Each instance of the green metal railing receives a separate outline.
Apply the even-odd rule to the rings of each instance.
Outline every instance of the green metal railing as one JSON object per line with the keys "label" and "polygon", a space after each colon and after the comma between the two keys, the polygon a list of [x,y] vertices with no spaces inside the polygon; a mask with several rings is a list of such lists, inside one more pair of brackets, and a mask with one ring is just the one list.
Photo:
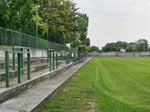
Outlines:
{"label": "green metal railing", "polygon": [[15,46],[20,46],[33,48],[46,49],[62,50],[64,50],[68,51],[69,49],[69,48],[63,45],[52,42],[39,38],[26,34],[15,31],[10,30],[6,29],[0,27],[0,45]]}
{"label": "green metal railing", "polygon": [[53,70],[58,69],[58,60],[65,60],[66,64],[67,65],[71,63],[73,61],[81,61],[85,58],[87,57],[87,53],[82,53],[78,52],[78,48],[70,49],[67,47],[63,45],[51,42],[32,36],[18,32],[6,29],[0,27],[0,45],[3,45],[12,46],[12,51],[5,51],[5,60],[6,78],[6,87],[9,87],[10,83],[9,64],[9,56],[10,52],[12,54],[13,66],[13,70],[17,69],[16,68],[16,54],[18,57],[17,56],[18,62],[18,83],[21,83],[21,77],[22,69],[24,64],[23,60],[24,54],[27,54],[27,61],[28,59],[27,66],[27,70],[28,68],[27,74],[28,72],[27,78],[30,79],[30,48],[36,48],[43,49],[47,50],[47,57],[49,65],[49,69],[50,71]]}
{"label": "green metal railing", "polygon": [[58,69],[58,52],[56,51],[53,50],[55,49],[48,49],[48,56],[49,68],[50,72],[51,71],[53,67],[53,70]]}
{"label": "green metal railing", "polygon": [[[48,49],[48,56],[49,68],[50,72],[52,69],[52,65],[53,67],[53,71],[54,69],[54,50],[52,49]],[[53,61],[52,62],[52,60],[53,60]]]}
{"label": "green metal railing", "polygon": [[[9,65],[9,54],[11,53],[15,56],[16,53],[18,57],[18,83],[21,83],[21,77],[22,71],[21,70],[22,66],[21,63],[23,62],[22,58],[22,54],[27,54],[27,61],[28,59],[27,66],[27,72],[28,76],[27,74],[27,79],[30,79],[30,48],[25,47],[21,47],[17,46],[18,47],[13,47],[13,50],[11,51],[5,51],[5,64],[6,78],[6,87],[9,87],[10,85],[10,80]],[[15,60],[15,57],[13,57],[13,68],[15,68],[14,64]],[[26,51],[23,50],[26,49]]]}
{"label": "green metal railing", "polygon": [[[9,64],[9,54],[12,53],[13,55],[13,67],[15,70],[15,64],[16,60],[15,55],[17,54],[18,58],[17,56],[18,62],[17,60],[18,64],[18,83],[21,83],[22,69],[23,65],[22,67],[23,61],[23,54],[27,54],[27,61],[28,59],[27,66],[27,79],[30,79],[30,48],[28,47],[14,46],[12,49],[12,51],[5,51],[5,62],[6,78],[6,87],[9,87],[10,85],[10,81]],[[51,72],[52,68],[53,70],[58,69],[58,54],[61,52],[56,51],[53,49],[48,49],[47,52],[48,50],[48,55],[49,69]],[[65,53],[65,57],[66,65],[70,64],[72,60],[73,61],[81,61],[85,58],[87,58],[87,53],[83,53],[77,52],[79,53],[73,52],[64,52],[64,51],[61,53]],[[63,54],[62,57],[64,57]],[[63,59],[65,58],[60,58]]]}

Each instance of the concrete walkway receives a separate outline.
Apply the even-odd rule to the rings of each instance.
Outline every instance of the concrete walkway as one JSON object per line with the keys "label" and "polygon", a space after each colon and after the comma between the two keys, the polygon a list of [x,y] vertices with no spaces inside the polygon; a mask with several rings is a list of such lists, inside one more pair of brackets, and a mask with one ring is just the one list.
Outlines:
{"label": "concrete walkway", "polygon": [[0,104],[0,112],[33,112],[38,110],[41,106],[43,104],[47,101],[51,99],[57,92],[66,82],[69,79],[83,66],[92,58],[90,58],[86,60],[81,62],[81,63],[75,65],[69,69],[62,72],[43,82],[27,90],[21,94],[16,97],[9,100]]}

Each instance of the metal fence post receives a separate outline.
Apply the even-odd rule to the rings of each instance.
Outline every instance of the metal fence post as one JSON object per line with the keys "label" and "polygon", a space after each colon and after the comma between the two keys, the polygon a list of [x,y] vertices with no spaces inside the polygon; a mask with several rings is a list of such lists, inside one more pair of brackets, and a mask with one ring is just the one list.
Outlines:
{"label": "metal fence post", "polygon": [[67,53],[65,53],[66,64],[67,66],[67,57],[68,59]]}
{"label": "metal fence post", "polygon": [[75,52],[73,53],[73,57],[74,63],[76,59]]}
{"label": "metal fence post", "polygon": [[[15,53],[13,51],[13,70],[15,70],[15,62],[16,64],[15,59]],[[15,48],[13,46],[12,50],[15,51]]]}
{"label": "metal fence post", "polygon": [[[23,68],[23,53],[21,53],[21,68]],[[21,52],[23,52],[23,48],[21,48]]]}
{"label": "metal fence post", "polygon": [[56,69],[58,69],[58,54],[56,52]]}
{"label": "metal fence post", "polygon": [[70,57],[71,59],[70,53],[69,51],[68,56],[68,64],[70,64],[70,59],[71,61]]}
{"label": "metal fence post", "polygon": [[51,72],[51,51],[48,53],[49,57],[49,69]]}
{"label": "metal fence post", "polygon": [[77,53],[75,53],[75,61],[77,61]]}
{"label": "metal fence post", "polygon": [[67,53],[63,52],[63,57],[64,61],[66,58],[66,54]]}
{"label": "metal fence post", "polygon": [[9,87],[10,80],[9,71],[9,55],[7,50],[5,53],[5,64],[6,76],[6,87]]}
{"label": "metal fence post", "polygon": [[[30,53],[28,53],[27,55],[28,65],[27,63],[28,73],[28,79],[32,78],[30,76]],[[28,52],[31,52],[29,51],[31,50],[27,49]]]}
{"label": "metal fence post", "polygon": [[80,53],[78,51],[78,61],[80,61]]}
{"label": "metal fence post", "polygon": [[49,51],[47,49],[47,62],[49,62]]}
{"label": "metal fence post", "polygon": [[55,53],[53,51],[53,70],[55,70]]}
{"label": "metal fence post", "polygon": [[18,83],[21,83],[21,60],[22,62],[21,57],[21,53],[18,53]]}
{"label": "metal fence post", "polygon": [[69,63],[69,53],[66,55],[68,55],[67,62],[68,65]]}

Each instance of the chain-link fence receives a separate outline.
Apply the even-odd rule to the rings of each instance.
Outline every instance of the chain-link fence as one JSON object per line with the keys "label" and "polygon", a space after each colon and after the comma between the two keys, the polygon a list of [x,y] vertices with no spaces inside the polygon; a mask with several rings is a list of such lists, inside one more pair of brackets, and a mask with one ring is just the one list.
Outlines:
{"label": "chain-link fence", "polygon": [[14,31],[6,29],[0,27],[0,45],[15,46],[21,46],[35,48],[44,49],[48,49],[63,50],[69,50],[69,48],[63,45],[52,42],[39,38],[37,38],[33,36],[29,35]]}

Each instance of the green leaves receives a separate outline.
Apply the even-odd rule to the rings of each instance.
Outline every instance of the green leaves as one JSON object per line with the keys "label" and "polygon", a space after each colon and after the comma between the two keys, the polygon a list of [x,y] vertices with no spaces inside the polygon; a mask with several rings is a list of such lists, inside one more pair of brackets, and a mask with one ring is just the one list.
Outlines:
{"label": "green leaves", "polygon": [[[76,31],[76,35],[77,39],[81,40],[80,41],[80,44],[79,45],[83,45],[88,46],[90,45],[90,40],[87,38],[88,28],[89,19],[87,15],[85,14],[78,13],[75,19],[76,26],[75,31]],[[73,45],[72,46],[76,47],[74,45],[77,45],[76,43],[72,43]],[[72,41],[75,42],[77,41]]]}
{"label": "green leaves", "polygon": [[115,43],[109,43],[105,45],[102,49],[103,52],[114,51],[120,51],[122,49],[127,49],[125,50],[129,52],[142,51],[148,51],[149,49],[148,41],[144,39],[139,39],[138,41],[129,43],[125,42],[119,41]]}
{"label": "green leaves", "polygon": [[11,14],[10,10],[7,10],[3,17],[5,19],[9,21],[10,15]]}
{"label": "green leaves", "polygon": [[0,24],[1,28],[2,27],[8,28],[14,30],[19,30],[21,28],[23,29],[21,30],[28,31],[28,26],[30,23],[32,19],[33,12],[32,8],[33,10],[33,5],[32,0],[6,0],[8,1],[4,0],[1,3],[0,8],[1,12],[0,10],[0,21],[3,21]]}
{"label": "green leaves", "polygon": [[0,27],[4,27],[10,29],[19,31],[21,29],[22,32],[34,35],[35,37],[37,25],[38,27],[38,35],[43,35],[42,38],[44,35],[44,39],[48,39],[50,41],[60,43],[62,44],[71,43],[73,40],[80,39],[83,41],[86,40],[88,23],[88,17],[84,14],[80,14],[77,12],[79,8],[76,8],[76,4],[70,0],[0,0]]}

